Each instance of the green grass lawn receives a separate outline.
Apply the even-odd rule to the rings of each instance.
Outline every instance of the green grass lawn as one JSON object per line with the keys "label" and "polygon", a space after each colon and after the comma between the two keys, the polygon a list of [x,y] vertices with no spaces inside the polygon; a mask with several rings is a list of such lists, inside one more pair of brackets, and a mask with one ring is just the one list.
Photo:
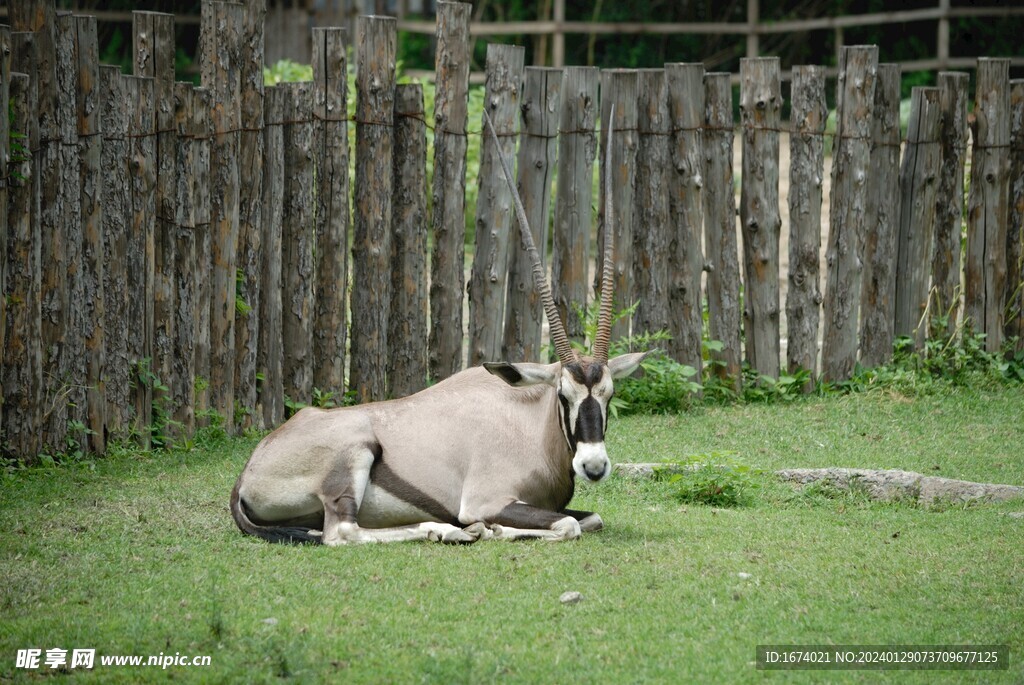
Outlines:
{"label": "green grass lawn", "polygon": [[[104,667],[72,671],[75,682],[130,682],[171,679],[190,682],[521,682],[536,683],[727,682],[1023,682],[1024,672],[1024,521],[1003,514],[1024,510],[1024,501],[938,509],[802,494],[761,474],[750,505],[731,509],[679,504],[668,484],[615,477],[600,486],[580,488],[575,505],[601,512],[607,529],[569,544],[486,542],[462,548],[423,543],[342,548],[272,546],[237,532],[227,509],[229,492],[256,439],[237,439],[182,452],[116,455],[89,465],[15,471],[3,477],[0,499],[0,681],[43,680],[45,669],[15,669],[18,648],[95,648],[98,654],[210,654],[210,668]],[[1024,396],[1018,387],[939,393],[912,399],[880,392],[802,400],[793,403],[706,408],[677,416],[624,418],[613,422],[608,446],[613,461],[649,461],[722,451],[760,469],[806,466],[905,468],[955,478],[1024,484]],[[759,672],[753,666],[757,643],[912,644],[1010,644],[1009,672]],[[585,595],[580,604],[562,605],[558,595],[572,589]]]}

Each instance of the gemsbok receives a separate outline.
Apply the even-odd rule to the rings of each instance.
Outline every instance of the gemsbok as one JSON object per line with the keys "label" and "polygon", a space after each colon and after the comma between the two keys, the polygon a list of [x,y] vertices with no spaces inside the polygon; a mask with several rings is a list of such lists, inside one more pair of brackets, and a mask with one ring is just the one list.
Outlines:
{"label": "gemsbok", "polygon": [[[634,373],[647,353],[629,353],[609,359],[612,312],[613,225],[610,192],[606,192],[606,223],[599,321],[591,356],[581,356],[573,349],[559,318],[511,171],[485,111],[484,116],[512,195],[524,246],[532,257],[534,278],[550,327],[550,336],[559,360],[552,364],[499,362],[468,369],[417,393],[401,399],[327,410],[305,407],[259,443],[237,481],[229,505],[240,530],[273,542],[307,542],[337,545],[350,543],[419,540],[465,543],[487,538],[568,540],[603,527],[599,514],[568,509],[577,477],[595,482],[605,479],[612,470],[604,443],[614,380]],[[611,130],[604,172],[610,189]]]}

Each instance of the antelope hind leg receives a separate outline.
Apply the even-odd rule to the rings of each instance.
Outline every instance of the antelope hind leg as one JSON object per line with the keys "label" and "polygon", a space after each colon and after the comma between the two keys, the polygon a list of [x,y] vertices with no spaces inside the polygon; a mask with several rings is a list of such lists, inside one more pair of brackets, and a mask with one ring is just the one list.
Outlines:
{"label": "antelope hind leg", "polygon": [[466,544],[475,542],[482,537],[489,537],[492,533],[482,524],[474,524],[464,529],[447,523],[427,522],[412,525],[378,529],[360,527],[357,522],[358,512],[366,489],[374,459],[374,452],[368,448],[361,448],[338,460],[337,465],[324,480],[319,495],[324,507],[323,544],[333,546],[353,543],[410,541],[425,540],[455,544]]}

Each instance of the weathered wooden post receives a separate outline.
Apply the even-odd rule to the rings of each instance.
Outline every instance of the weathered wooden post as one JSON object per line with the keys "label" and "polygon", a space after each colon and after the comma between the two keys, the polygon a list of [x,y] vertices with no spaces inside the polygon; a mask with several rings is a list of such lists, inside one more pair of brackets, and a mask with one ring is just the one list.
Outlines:
{"label": "weathered wooden post", "polygon": [[434,111],[434,146],[431,231],[433,242],[431,265],[429,363],[431,377],[437,381],[446,378],[462,369],[463,303],[465,254],[465,198],[469,69],[472,51],[469,28],[472,6],[468,3],[439,1],[437,5],[436,89]]}
{"label": "weathered wooden post", "polygon": [[819,260],[821,240],[821,218],[824,165],[824,134],[828,111],[826,100],[824,68],[817,66],[795,66],[792,73],[791,94],[790,175],[788,203],[790,220],[789,233],[789,266],[786,308],[787,332],[787,369],[790,374],[805,368],[812,376],[803,388],[806,393],[812,390],[817,376],[818,336],[822,296],[820,287]]}
{"label": "weathered wooden post", "polygon": [[822,362],[822,376],[829,381],[847,380],[852,374],[857,360],[858,336],[858,318],[862,287],[863,242],[867,230],[868,206],[875,200],[867,196],[875,86],[878,58],[877,46],[852,46],[842,48],[837,95],[838,105],[833,164],[829,243],[827,261]]}
{"label": "weathered wooden post", "polygon": [[[12,146],[9,160],[2,165],[8,184],[7,269],[4,296],[8,303],[6,326],[4,365],[2,370],[3,404],[2,426],[6,448],[12,456],[31,459],[40,453],[42,420],[41,274],[41,237],[35,185],[39,179],[33,173],[33,151],[40,149],[36,99],[38,95],[28,74],[9,72],[10,130],[21,135],[20,148]],[[18,32],[11,35],[14,68],[33,65],[33,33]]]}
{"label": "weathered wooden post", "polygon": [[390,307],[387,394],[392,397],[406,396],[425,388],[427,376],[427,277],[426,134],[423,91],[419,83],[396,86],[395,105],[394,199],[392,236],[391,277],[392,297]]}
{"label": "weathered wooden post", "polygon": [[705,76],[704,196],[705,240],[707,271],[707,295],[709,310],[709,339],[721,343],[721,350],[711,350],[711,358],[715,364],[715,374],[729,382],[737,393],[741,386],[741,347],[740,276],[736,230],[736,204],[733,180],[733,117],[730,73],[710,73]]}
{"label": "weathered wooden post", "polygon": [[211,186],[211,152],[215,137],[212,111],[213,97],[209,88],[199,87],[193,91],[193,112],[196,126],[194,180],[193,186],[194,200],[196,257],[196,310],[195,353],[196,376],[194,401],[198,427],[210,424],[210,386],[211,370],[210,337],[212,262],[210,258],[212,249],[211,212],[212,197]]}
{"label": "weathered wooden post", "polygon": [[32,19],[32,25],[19,27],[35,31],[38,63],[38,112],[40,131],[40,148],[36,157],[40,176],[40,219],[42,235],[42,325],[44,377],[43,399],[45,420],[43,447],[58,452],[65,450],[69,419],[84,419],[84,352],[82,344],[82,309],[70,306],[81,298],[81,260],[82,238],[78,164],[75,83],[77,68],[74,58],[74,24],[71,15],[54,16],[52,4],[46,4]]}
{"label": "weathered wooden post", "polygon": [[340,398],[345,388],[345,348],[347,337],[347,307],[349,212],[349,188],[347,102],[347,75],[344,28],[313,28],[314,109],[314,142],[317,189],[316,198],[316,274],[313,333],[313,386],[323,391],[334,393]]}
{"label": "weathered wooden post", "polygon": [[286,119],[286,105],[287,87],[275,86],[265,89],[264,159],[262,189],[263,196],[262,272],[263,289],[260,304],[260,334],[258,371],[263,376],[258,399],[266,428],[274,428],[285,419],[283,372],[283,352],[282,229],[284,209],[285,161],[284,123]]}
{"label": "weathered wooden post", "polygon": [[[636,70],[613,69],[601,71],[601,166],[607,158],[609,121],[612,105],[615,112],[612,164],[613,188],[605,187],[605,173],[603,168],[599,174],[601,192],[598,213],[598,243],[594,290],[599,293],[603,262],[605,232],[608,228],[604,212],[606,193],[611,192],[614,217],[613,233],[614,255],[614,290],[613,313],[617,315],[634,302],[632,277],[633,251],[634,186],[638,144],[638,74]],[[612,326],[612,340],[628,336],[630,332],[630,317],[624,317]]]}
{"label": "weathered wooden post", "polygon": [[[150,368],[165,388],[173,385],[172,378],[175,312],[175,242],[176,227],[175,188],[175,167],[177,139],[174,130],[175,35],[173,14],[135,11],[133,15],[133,37],[134,75],[154,78],[155,136],[155,220],[153,236],[153,301],[146,304],[152,308],[153,331]],[[172,400],[166,393],[156,390],[152,401],[166,405]]]}
{"label": "weathered wooden post", "polygon": [[11,64],[11,33],[8,26],[0,24],[0,112],[7,112],[8,116],[0,118],[0,425],[2,427],[3,369],[6,335],[7,302],[4,296],[6,291],[8,224],[8,169],[10,134],[10,86]]}
{"label": "weathered wooden post", "polygon": [[187,437],[194,433],[195,425],[194,393],[196,373],[195,359],[197,287],[197,262],[195,220],[196,137],[199,131],[195,110],[194,87],[188,83],[175,83],[174,88],[174,101],[175,107],[174,132],[177,138],[174,179],[174,205],[176,209],[174,243],[173,287],[175,292],[172,352],[172,372],[170,382],[171,397],[174,409],[173,419],[181,425],[181,433]]}
{"label": "weathered wooden post", "polygon": [[964,171],[966,146],[969,75],[965,73],[939,72],[938,85],[940,92],[940,125],[941,167],[937,195],[934,249],[932,259],[932,280],[937,316],[946,315],[946,329],[935,332],[949,338],[957,328],[957,318],[961,293],[961,248],[964,202]]}
{"label": "weathered wooden post", "polygon": [[695,369],[700,380],[702,368],[702,321],[701,282],[704,265],[702,242],[703,225],[702,190],[704,184],[702,131],[704,116],[704,64],[666,64],[671,126],[670,153],[673,173],[669,173],[670,223],[669,267],[670,277],[669,300],[669,331],[672,337],[668,345],[668,353],[678,361]]}
{"label": "weathered wooden post", "polygon": [[552,260],[551,275],[553,298],[570,340],[582,343],[585,337],[584,322],[577,314],[576,307],[586,309],[588,290],[592,209],[593,166],[597,148],[596,122],[598,113],[598,90],[599,70],[595,67],[567,67],[564,71],[558,141],[558,165],[555,214],[552,239]]}
{"label": "weathered wooden post", "polygon": [[1005,325],[1006,339],[1017,337],[1016,351],[1024,350],[1024,250],[1021,245],[1024,240],[1024,79],[1015,79],[1010,81],[1011,89],[1011,113],[1010,174],[1009,184],[1011,193],[1007,239],[1007,265],[1008,271],[1005,290],[1005,310],[1007,314]]}
{"label": "weathered wooden post", "polygon": [[75,16],[77,75],[77,112],[80,171],[80,210],[83,236],[82,257],[82,299],[77,306],[83,310],[83,336],[86,359],[86,425],[89,430],[88,446],[92,452],[102,454],[105,450],[106,415],[105,382],[105,316],[103,212],[102,147],[100,111],[100,72],[96,17]]}
{"label": "weathered wooden post", "polygon": [[313,196],[314,178],[313,158],[312,90],[310,83],[291,83],[277,86],[285,92],[283,118],[284,171],[281,251],[283,363],[283,388],[285,396],[298,403],[310,404],[312,395],[312,309],[314,269],[314,239],[313,208],[308,199]]}
{"label": "weathered wooden post", "polygon": [[744,267],[744,329],[746,337],[746,355],[749,363],[760,375],[778,378],[780,362],[779,248],[781,225],[779,205],[779,131],[781,124],[781,72],[778,58],[741,59],[741,84],[740,107],[743,139],[740,214],[743,239]]}
{"label": "weathered wooden post", "polygon": [[496,147],[490,137],[485,135],[481,144],[479,186],[475,223],[475,246],[469,288],[469,366],[500,358],[503,337],[504,307],[509,258],[510,231],[512,227],[512,194],[503,178],[498,154],[508,159],[514,154],[516,146],[516,125],[524,73],[524,48],[491,43],[487,47],[485,105],[501,142],[500,148]]}
{"label": "weathered wooden post", "polygon": [[[561,107],[560,100],[563,75],[561,69],[526,67],[526,82],[521,105],[521,138],[518,155],[518,187],[535,243],[543,261],[548,235],[548,223],[552,183],[556,162],[556,150]],[[506,299],[502,359],[518,361],[540,361],[541,335],[544,316],[539,295],[532,274],[532,262],[523,243],[517,220],[513,219],[510,228],[508,291]]]}
{"label": "weathered wooden post", "polygon": [[871,368],[884,364],[891,358],[893,350],[895,311],[896,248],[900,213],[899,173],[901,139],[900,118],[900,64],[880,64],[878,68],[874,102],[868,195],[872,200],[867,206],[864,270],[861,305],[860,362],[864,367]]}
{"label": "weathered wooden post", "polygon": [[237,3],[212,0],[202,4],[200,42],[202,85],[210,89],[214,135],[211,148],[210,252],[212,264],[210,283],[210,334],[209,397],[210,409],[222,417],[224,429],[230,434],[234,432],[234,384],[236,353],[235,346],[237,249],[240,221],[239,132],[241,125],[240,97],[241,93],[241,44],[244,27],[244,6]]}
{"label": "weathered wooden post", "polygon": [[105,363],[106,429],[108,437],[124,438],[130,426],[130,409],[133,405],[132,392],[131,360],[128,351],[128,308],[129,294],[125,270],[128,265],[128,237],[131,231],[132,201],[129,163],[131,151],[129,139],[129,109],[123,104],[128,101],[127,83],[117,66],[101,66],[100,73],[101,126],[104,138],[101,153],[103,211],[102,218],[103,252],[106,265],[103,287],[104,297]]}
{"label": "weathered wooden post", "polygon": [[258,315],[262,293],[261,269],[263,133],[264,117],[264,27],[266,12],[266,0],[246,0],[239,46],[240,130],[238,134],[239,220],[236,250],[237,266],[237,294],[239,301],[236,306],[234,388],[235,405],[239,410],[239,428],[262,424],[262,417],[256,415],[257,391],[257,351],[261,321]]}
{"label": "weathered wooden post", "polygon": [[134,387],[134,413],[132,429],[138,435],[143,448],[150,447],[153,394],[153,385],[147,376],[152,358],[154,326],[153,312],[154,292],[154,236],[156,221],[155,195],[157,178],[156,142],[156,84],[152,77],[125,76],[127,102],[134,103],[129,120],[129,152],[127,177],[131,186],[130,227],[125,245],[125,260],[124,264],[127,310],[127,351]]}
{"label": "weathered wooden post", "polygon": [[1010,115],[1009,59],[979,58],[974,113],[971,176],[968,209],[965,279],[965,315],[973,332],[985,335],[986,351],[995,352],[1002,346],[1004,293],[1007,271],[1006,253],[1007,223],[1009,216],[1009,169]]}
{"label": "weathered wooden post", "polygon": [[632,324],[633,334],[667,330],[669,323],[669,251],[670,241],[669,218],[669,139],[671,125],[668,108],[668,92],[664,69],[642,69],[638,71],[637,124],[638,141],[633,211],[633,257],[632,266],[633,294],[638,303]]}
{"label": "weathered wooden post", "polygon": [[395,82],[396,20],[390,17],[365,16],[358,19],[356,54],[357,69],[356,147],[351,346],[350,381],[358,399],[363,402],[384,399],[386,395],[387,329],[389,314],[393,176],[393,130]]}
{"label": "weathered wooden post", "polygon": [[896,336],[909,336],[914,338],[916,348],[923,346],[928,329],[927,313],[937,192],[941,163],[939,89],[915,87],[912,92],[912,100],[906,147],[900,174],[901,210],[897,246],[894,332]]}

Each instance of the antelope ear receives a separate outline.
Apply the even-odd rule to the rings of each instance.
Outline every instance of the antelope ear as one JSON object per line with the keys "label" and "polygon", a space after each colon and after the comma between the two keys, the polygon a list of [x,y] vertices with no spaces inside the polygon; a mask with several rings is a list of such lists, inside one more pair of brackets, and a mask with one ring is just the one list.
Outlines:
{"label": "antelope ear", "polygon": [[494,363],[484,363],[483,367],[490,373],[500,378],[510,385],[516,387],[522,387],[540,384],[547,384],[555,387],[558,383],[560,363],[549,364],[496,362]]}
{"label": "antelope ear", "polygon": [[635,372],[643,360],[655,350],[649,350],[645,352],[624,354],[609,360],[608,365],[613,379],[618,379],[626,377]]}

